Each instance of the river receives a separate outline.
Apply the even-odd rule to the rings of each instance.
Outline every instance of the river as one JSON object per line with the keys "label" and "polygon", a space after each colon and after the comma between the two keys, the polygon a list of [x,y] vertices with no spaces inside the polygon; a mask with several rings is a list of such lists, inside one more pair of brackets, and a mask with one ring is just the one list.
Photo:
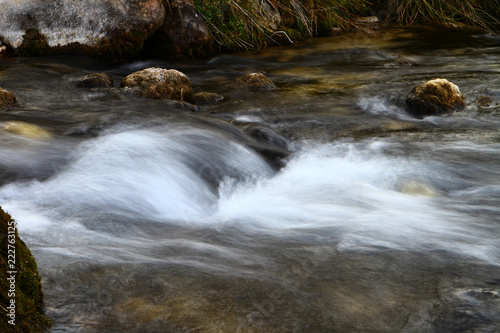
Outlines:
{"label": "river", "polygon": [[[45,313],[54,321],[53,332],[500,332],[500,43],[468,31],[434,28],[392,30],[373,34],[353,33],[255,53],[221,55],[210,59],[169,62],[149,58],[119,66],[104,65],[92,59],[72,56],[54,56],[42,58],[0,58],[0,86],[15,93],[20,105],[0,113],[0,122],[21,121],[40,126],[50,134],[25,136],[0,129],[0,205],[17,220],[19,233],[37,258],[45,296]],[[222,103],[199,107],[198,113],[173,107],[171,103],[134,97],[116,87],[125,75],[147,67],[176,68],[190,77],[195,91],[210,91],[226,96]],[[457,84],[469,105],[463,112],[417,119],[405,112],[404,98],[413,87],[439,76]],[[236,124],[257,123],[286,138],[291,154],[282,160],[280,170],[254,150],[228,121]],[[236,77],[252,72],[264,72],[280,89],[264,92],[240,91],[230,84]],[[116,88],[82,89],[75,86],[76,79],[94,71],[113,74]],[[493,105],[481,109],[473,104],[481,94],[493,98]]]}

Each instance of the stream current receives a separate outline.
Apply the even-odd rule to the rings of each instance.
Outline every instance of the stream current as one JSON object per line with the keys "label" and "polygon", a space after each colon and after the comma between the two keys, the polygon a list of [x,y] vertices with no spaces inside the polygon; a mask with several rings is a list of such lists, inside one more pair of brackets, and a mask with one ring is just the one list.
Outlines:
{"label": "stream current", "polygon": [[[467,31],[432,29],[394,30],[373,34],[349,34],[259,53],[222,55],[205,60],[170,62],[149,59],[119,66],[105,66],[91,59],[65,56],[42,58],[0,58],[0,86],[15,93],[20,105],[0,113],[0,205],[16,219],[20,235],[37,258],[45,296],[45,311],[54,324],[51,332],[500,332],[500,44]],[[210,91],[226,96],[222,103],[199,107],[199,113],[173,107],[169,102],[136,98],[118,88],[81,89],[75,86],[76,79],[94,71],[112,73],[117,87],[123,76],[147,67],[176,68],[190,77],[195,91]],[[413,87],[438,76],[458,84],[469,106],[463,112],[417,119],[405,112],[404,98]],[[287,138],[291,152],[279,170],[245,143],[244,136],[228,124],[257,123]],[[235,78],[251,72],[264,72],[280,89],[266,92],[241,91],[230,85]],[[37,125],[48,132],[41,135],[25,135],[4,129],[11,120]],[[481,95],[492,97],[493,105],[480,108],[473,103]]]}

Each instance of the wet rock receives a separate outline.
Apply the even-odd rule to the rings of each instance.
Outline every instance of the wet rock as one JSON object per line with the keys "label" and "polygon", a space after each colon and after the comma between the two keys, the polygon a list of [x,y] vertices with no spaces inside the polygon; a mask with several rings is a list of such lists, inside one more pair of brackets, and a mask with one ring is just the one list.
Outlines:
{"label": "wet rock", "polygon": [[355,19],[353,25],[356,30],[360,30],[368,33],[372,33],[375,30],[380,30],[381,26],[379,20],[377,16],[371,16],[369,17],[362,17]]}
{"label": "wet rock", "polygon": [[225,99],[224,98],[224,97],[216,93],[204,92],[199,92],[194,94],[194,100],[195,104],[200,104],[198,105],[207,104],[215,104],[220,102]]}
{"label": "wet rock", "polygon": [[5,45],[4,44],[2,40],[0,38],[0,55],[6,54],[7,52],[7,46]]}
{"label": "wet rock", "polygon": [[112,87],[114,86],[113,81],[113,79],[111,75],[106,73],[91,73],[81,78],[77,84],[77,87],[82,88],[89,88],[108,87]]}
{"label": "wet rock", "polygon": [[172,58],[179,59],[208,56],[214,53],[214,40],[201,15],[196,9],[192,2],[187,0],[173,0],[166,3],[165,7],[166,17],[162,27],[151,37],[146,46],[153,54],[168,58]]}
{"label": "wet rock", "polygon": [[281,135],[277,133],[267,125],[259,123],[248,123],[235,121],[231,123],[238,127],[245,135],[251,139],[253,149],[259,153],[269,161],[273,165],[279,168],[283,167],[285,165],[284,160],[290,153],[288,141]]}
{"label": "wet rock", "polygon": [[[0,233],[1,237],[0,248],[0,303],[2,307],[3,317],[0,321],[0,332],[41,332],[47,329],[51,324],[50,320],[44,316],[41,310],[43,306],[43,296],[40,276],[37,269],[37,264],[32,254],[25,244],[20,238],[15,228],[15,223],[11,216],[0,207]],[[11,300],[15,300],[15,311],[14,321],[15,325],[11,325],[8,321],[12,319],[9,315]],[[15,250],[15,260],[11,261],[13,257],[8,257],[8,250],[12,250],[13,247]],[[13,290],[13,297],[9,296],[10,290]],[[17,273],[9,273],[9,271],[14,271]]]}
{"label": "wet rock", "polygon": [[166,99],[181,100],[189,102],[193,102],[193,94],[189,78],[183,73],[173,69],[153,68],[149,68],[130,74],[123,79],[120,85],[122,87],[131,89],[137,96],[156,99]]}
{"label": "wet rock", "polygon": [[29,138],[40,140],[46,140],[52,138],[52,133],[51,133],[36,125],[20,121],[8,121],[0,123],[0,128],[11,133],[23,136]]}
{"label": "wet rock", "polygon": [[421,117],[431,115],[435,115],[457,111],[463,109],[466,105],[464,97],[460,91],[458,86],[445,79],[434,79],[414,88],[406,98],[406,103],[410,112],[416,116]]}
{"label": "wet rock", "polygon": [[480,107],[487,107],[492,105],[493,101],[491,97],[485,96],[479,96],[474,103],[476,105]]}
{"label": "wet rock", "polygon": [[28,28],[23,36],[23,43],[19,46],[18,51],[20,55],[25,56],[41,56],[50,53],[50,48],[47,41],[45,36],[41,34],[39,30],[34,28]]}
{"label": "wet rock", "polygon": [[196,113],[200,112],[198,106],[195,105],[190,103],[178,100],[165,100],[167,106],[181,110],[190,111]]}
{"label": "wet rock", "polygon": [[21,52],[27,55],[37,55],[47,53],[50,48],[52,52],[70,52],[81,53],[98,56],[110,61],[121,61],[140,52],[144,40],[155,32],[163,23],[165,15],[161,0],[126,0],[116,1],[106,0],[102,1],[88,0],[61,0],[57,1],[47,0],[34,1],[28,0],[3,0],[0,9],[0,39],[16,52]]}
{"label": "wet rock", "polygon": [[0,110],[6,108],[12,107],[16,105],[17,104],[17,100],[15,95],[11,92],[0,88]]}
{"label": "wet rock", "polygon": [[234,81],[234,86],[241,88],[245,88],[249,89],[253,91],[266,90],[273,90],[277,88],[273,81],[261,73],[251,73],[242,76],[238,78]]}
{"label": "wet rock", "polygon": [[433,188],[429,185],[413,180],[403,181],[397,184],[396,188],[400,192],[406,194],[412,195],[425,196],[434,197],[439,195],[438,191]]}

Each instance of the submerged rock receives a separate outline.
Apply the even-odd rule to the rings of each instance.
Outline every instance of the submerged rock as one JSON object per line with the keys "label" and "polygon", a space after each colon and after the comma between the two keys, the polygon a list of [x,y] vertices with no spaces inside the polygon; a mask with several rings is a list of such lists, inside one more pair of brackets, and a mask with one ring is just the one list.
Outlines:
{"label": "submerged rock", "polygon": [[475,100],[474,104],[480,107],[487,107],[492,105],[493,101],[491,97],[485,96],[480,96]]}
{"label": "submerged rock", "polygon": [[114,86],[113,81],[113,79],[111,75],[106,73],[91,73],[81,78],[77,84],[77,87],[82,88],[89,88],[108,87],[112,87]]}
{"label": "submerged rock", "polygon": [[147,37],[151,35],[163,24],[165,16],[162,0],[124,0],[118,1],[106,0],[102,1],[92,0],[61,0],[57,1],[47,0],[32,1],[28,0],[3,0],[0,9],[0,38],[16,52],[21,52],[26,55],[40,55],[50,51],[59,52],[76,52],[99,56],[110,61],[121,61],[135,55],[142,50],[142,44]]}
{"label": "submerged rock", "polygon": [[224,98],[224,97],[216,93],[204,92],[199,92],[194,94],[194,100],[195,104],[215,104],[225,99]]}
{"label": "submerged rock", "polygon": [[403,181],[399,182],[396,187],[399,192],[410,195],[425,196],[434,197],[439,196],[439,192],[435,189],[429,185],[413,180]]}
{"label": "submerged rock", "polygon": [[36,125],[20,121],[8,121],[0,123],[0,128],[8,132],[19,135],[29,138],[40,140],[46,140],[52,138],[52,133],[51,133]]}
{"label": "submerged rock", "polygon": [[214,40],[202,17],[197,11],[192,2],[187,0],[173,0],[166,3],[167,9],[165,7],[166,17],[162,26],[151,38],[147,43],[148,49],[151,49],[152,53],[165,57],[178,59],[208,56],[213,53]]}
{"label": "submerged rock", "polygon": [[288,140],[281,135],[277,133],[269,126],[263,123],[245,122],[235,120],[230,122],[237,127],[250,139],[251,147],[269,161],[274,166],[280,168],[285,165],[285,160],[290,154],[289,145]]}
{"label": "submerged rock", "polygon": [[466,105],[464,97],[460,91],[458,86],[445,79],[441,79],[437,79],[431,80],[419,86],[414,88],[406,98],[406,103],[411,113],[419,117],[422,117],[430,115],[436,115],[444,113],[448,113],[463,109]]}
{"label": "submerged rock", "polygon": [[[10,215],[0,207],[0,233],[1,237],[0,246],[0,304],[2,307],[2,320],[0,320],[0,332],[41,332],[47,329],[51,324],[50,320],[44,316],[42,312],[43,302],[43,296],[40,276],[37,269],[37,264],[32,254],[25,244],[19,237],[15,226],[15,222]],[[15,259],[7,255],[15,253]],[[14,325],[8,322],[13,320]]]}
{"label": "submerged rock", "polygon": [[189,102],[193,102],[193,94],[189,78],[183,73],[173,69],[153,68],[149,68],[130,74],[123,79],[120,85],[122,87],[131,89],[137,96],[156,99],[166,99],[181,100]]}
{"label": "submerged rock", "polygon": [[17,104],[17,100],[15,95],[11,92],[4,89],[0,88],[0,110],[6,108],[12,107],[16,105]]}
{"label": "submerged rock", "polygon": [[234,81],[234,86],[241,88],[247,88],[254,91],[265,90],[273,90],[277,88],[273,81],[261,73],[252,73],[241,76]]}

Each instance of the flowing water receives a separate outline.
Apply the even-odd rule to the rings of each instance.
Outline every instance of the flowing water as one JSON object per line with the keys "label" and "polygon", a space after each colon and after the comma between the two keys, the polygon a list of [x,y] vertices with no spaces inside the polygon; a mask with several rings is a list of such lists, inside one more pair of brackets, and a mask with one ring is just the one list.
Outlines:
{"label": "flowing water", "polygon": [[[260,53],[223,55],[208,60],[169,62],[148,59],[120,66],[106,66],[88,58],[65,57],[37,58],[0,58],[0,85],[16,94],[21,105],[0,113],[0,205],[17,220],[19,232],[37,259],[45,293],[45,313],[54,321],[53,332],[500,332],[500,44],[461,30],[428,29],[424,30],[395,30],[371,35],[351,34]],[[116,86],[126,74],[151,66],[180,69],[190,77],[195,91],[212,91],[225,96],[223,103],[199,107],[198,114],[175,106],[168,102],[136,98],[118,88],[76,89],[75,80],[90,72],[107,72],[114,76]],[[439,117],[415,118],[405,112],[404,97],[414,86],[439,76],[458,84],[470,105],[465,111]],[[250,138],[227,121],[240,126],[264,126],[287,139],[290,155],[282,159],[280,170],[255,149]],[[265,72],[280,89],[268,92],[240,91],[229,83],[239,76],[254,71]],[[12,120],[40,126],[45,131],[12,129]],[[491,96],[494,105],[481,108],[472,103],[481,95]]]}

